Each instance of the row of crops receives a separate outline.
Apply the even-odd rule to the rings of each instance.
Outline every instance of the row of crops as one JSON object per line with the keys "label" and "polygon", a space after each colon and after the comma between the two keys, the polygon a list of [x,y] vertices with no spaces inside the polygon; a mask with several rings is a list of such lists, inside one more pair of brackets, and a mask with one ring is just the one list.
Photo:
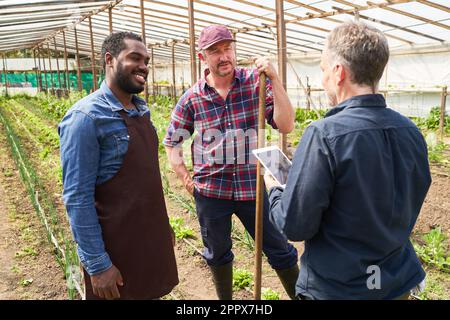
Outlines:
{"label": "row of crops", "polygon": [[[80,93],[71,93],[70,98],[62,99],[42,94],[32,97],[21,95],[10,97],[0,97],[0,121],[4,124],[5,132],[0,133],[6,135],[14,159],[35,210],[45,228],[48,241],[54,249],[55,258],[60,266],[67,280],[68,295],[71,299],[77,297],[77,293],[82,296],[82,282],[79,276],[79,263],[76,252],[76,247],[71,235],[67,217],[61,198],[62,190],[62,175],[59,154],[59,141],[57,131],[57,125],[71,105],[84,95]],[[169,177],[171,173],[162,144],[160,144],[160,162],[162,174],[164,193],[168,199],[184,210],[191,218],[195,217],[195,206],[192,198],[169,184]],[[155,101],[151,101],[152,119],[157,129],[160,140],[163,138],[170,118],[170,114],[174,101],[166,96],[157,96]],[[177,216],[170,219],[178,239],[182,240],[189,246],[200,252],[201,244],[199,235],[192,229],[185,225],[183,217]],[[291,134],[292,146],[296,145],[305,127],[315,120],[323,116],[325,111],[309,111],[297,108],[295,133]],[[233,226],[232,234],[235,241],[239,241],[250,255],[253,250],[253,240],[243,229]],[[251,273],[244,270],[235,270],[235,284],[240,288],[249,288],[251,280]],[[431,132],[436,129],[436,116],[434,110],[427,119],[415,119],[424,131]],[[434,156],[439,160],[437,153],[446,149],[446,144],[439,142],[430,149],[430,156]],[[279,294],[270,290],[266,292],[266,299],[274,299],[279,298]],[[267,130],[267,140],[272,141],[276,135],[273,130]],[[443,166],[448,170],[445,162]],[[185,144],[188,151],[189,146]]]}

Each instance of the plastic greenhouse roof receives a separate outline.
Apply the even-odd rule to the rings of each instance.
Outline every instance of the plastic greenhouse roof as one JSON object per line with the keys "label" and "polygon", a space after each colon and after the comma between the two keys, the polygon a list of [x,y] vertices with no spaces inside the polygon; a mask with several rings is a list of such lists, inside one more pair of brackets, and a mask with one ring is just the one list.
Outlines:
{"label": "plastic greenhouse roof", "polygon": [[[288,55],[319,53],[322,49],[327,33],[341,22],[354,19],[358,19],[376,27],[384,32],[388,39],[391,49],[402,48],[414,48],[428,46],[443,46],[448,48],[450,40],[450,0],[332,0],[284,0],[284,17],[286,24],[286,50]],[[0,2],[0,52],[29,48],[48,48],[63,51],[65,46],[70,55],[76,53],[75,36],[76,31],[80,55],[91,55],[91,42],[89,28],[89,16],[92,22],[94,51],[98,58],[103,39],[110,33],[109,24],[111,11],[113,31],[132,31],[141,34],[141,0],[105,1],[19,1],[8,0]],[[257,55],[276,55],[277,48],[276,0],[193,0],[195,32],[197,38],[202,28],[210,24],[225,24],[236,34],[238,58],[247,58]],[[176,61],[190,60],[188,0],[142,0],[145,23],[146,45],[152,50],[156,61],[165,61],[172,59],[172,45]]]}

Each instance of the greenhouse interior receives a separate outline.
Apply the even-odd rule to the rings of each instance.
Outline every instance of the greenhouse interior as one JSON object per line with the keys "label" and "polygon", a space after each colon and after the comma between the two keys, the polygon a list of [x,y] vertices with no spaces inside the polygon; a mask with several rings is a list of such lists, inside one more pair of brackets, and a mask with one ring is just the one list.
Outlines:
{"label": "greenhouse interior", "polygon": [[[140,90],[132,92],[150,112],[151,122],[158,140],[154,147],[157,171],[148,186],[160,190],[164,216],[168,220],[174,242],[169,251],[176,261],[177,284],[156,296],[137,295],[137,299],[186,300],[216,300],[228,290],[235,300],[292,300],[292,295],[265,242],[260,214],[269,210],[263,196],[264,182],[274,211],[272,201],[279,201],[280,210],[288,210],[286,206],[302,205],[303,196],[288,202],[289,193],[308,191],[307,187],[289,187],[295,172],[301,177],[323,178],[312,163],[320,159],[296,154],[297,149],[313,153],[322,147],[315,139],[307,146],[310,133],[344,112],[334,115],[324,78],[323,60],[334,29],[345,24],[361,24],[377,30],[387,41],[389,58],[376,85],[376,92],[388,108],[418,128],[431,181],[421,199],[418,194],[406,204],[409,195],[424,182],[415,176],[421,170],[419,161],[412,162],[415,155],[402,152],[399,162],[407,170],[410,179],[399,178],[394,168],[390,174],[392,185],[411,182],[393,193],[392,207],[419,208],[410,222],[401,221],[407,237],[392,225],[394,218],[383,228],[365,226],[364,216],[352,217],[336,198],[348,191],[340,180],[343,169],[333,171],[333,189],[315,236],[290,238],[285,225],[289,246],[295,252],[300,271],[293,288],[295,299],[333,299],[333,287],[349,293],[342,299],[391,299],[404,293],[399,291],[391,295],[371,290],[368,296],[359,296],[356,287],[360,278],[347,278],[318,265],[322,242],[338,240],[328,250],[362,261],[373,259],[388,249],[378,250],[372,242],[368,256],[356,256],[370,240],[355,244],[344,233],[348,229],[326,231],[336,218],[326,216],[335,210],[366,231],[369,238],[378,229],[393,233],[385,237],[392,240],[398,233],[419,262],[422,280],[408,295],[408,300],[450,300],[450,115],[448,111],[450,96],[450,2],[446,0],[189,0],[40,1],[5,0],[0,5],[0,300],[90,300],[90,290],[97,296],[94,267],[108,254],[112,257],[107,240],[103,257],[88,254],[88,234],[77,225],[83,218],[74,218],[77,204],[67,205],[71,198],[69,188],[89,189],[88,185],[72,186],[74,177],[86,179],[78,168],[89,162],[100,172],[101,162],[95,154],[75,154],[87,140],[89,128],[65,145],[74,108],[94,119],[96,112],[86,108],[100,93],[115,94],[110,84],[109,56],[114,61],[120,57],[105,49],[105,40],[117,33],[130,32],[139,36],[146,54],[146,79]],[[215,121],[238,127],[251,115],[264,124],[264,100],[269,99],[273,89],[275,126],[270,120],[258,132],[258,148],[277,145],[292,167],[303,165],[299,173],[292,168],[278,200],[260,171],[271,169],[257,161],[251,194],[256,193],[256,220],[251,228],[237,212],[230,212],[229,237],[214,247],[233,246],[220,258],[214,257],[213,242],[201,213],[204,198],[218,198],[227,184],[227,170],[245,170],[237,164],[213,165],[193,163],[196,148],[205,148],[205,142],[195,142],[201,130],[214,126]],[[256,72],[255,92],[242,92],[242,114],[223,115],[224,119],[204,119],[219,111],[198,111],[193,118],[182,118],[190,108],[206,108],[210,97],[199,98],[195,90],[213,90],[220,73],[213,74],[210,48],[225,42],[232,43],[235,70],[259,70],[263,61],[265,70]],[[182,171],[173,165],[167,140],[176,125],[197,133],[182,148],[186,165]],[[200,44],[210,26],[225,27],[230,37],[201,49]],[[392,189],[380,182],[376,187],[380,194],[369,193],[345,205],[353,208],[366,200],[381,204],[384,190]],[[229,288],[220,288],[220,274],[216,266],[226,260],[232,260]],[[232,181],[231,199],[236,203],[245,198],[247,179]],[[368,173],[372,168],[366,167],[352,178],[364,180],[364,186],[376,185],[377,174]],[[194,189],[189,190],[179,172],[193,176]],[[277,113],[282,93],[292,108]],[[349,261],[327,261],[339,273]],[[126,299],[129,288],[125,285],[112,286]],[[322,138],[338,149],[340,136]],[[121,138],[115,138],[116,155],[109,160],[118,162]],[[275,78],[282,84],[267,87],[262,78]],[[321,150],[338,166],[334,149]],[[226,91],[221,103],[232,103],[236,97]],[[291,117],[293,125],[287,130],[279,120]],[[367,139],[366,149],[377,149],[379,145]],[[95,197],[95,204],[102,227],[99,200]],[[119,173],[131,171],[131,161],[122,168]],[[99,155],[108,145],[99,140]],[[249,99],[255,111],[244,110]],[[355,165],[356,160],[350,159],[343,167]],[[305,210],[312,199],[305,195]],[[153,265],[164,258],[151,257]],[[365,61],[366,65],[378,65],[378,61]],[[125,150],[126,160],[135,159]],[[136,180],[136,188],[147,179]],[[317,185],[316,194],[326,190]],[[92,184],[98,197],[99,185]],[[383,162],[392,159],[384,153]],[[306,174],[307,164],[313,172]]]}

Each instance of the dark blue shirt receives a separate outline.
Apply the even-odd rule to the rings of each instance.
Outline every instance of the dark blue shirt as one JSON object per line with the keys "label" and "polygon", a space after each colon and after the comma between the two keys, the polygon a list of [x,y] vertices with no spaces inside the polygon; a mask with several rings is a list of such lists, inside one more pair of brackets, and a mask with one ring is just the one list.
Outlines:
{"label": "dark blue shirt", "polygon": [[305,130],[295,154],[285,190],[273,188],[270,193],[271,218],[291,241],[305,241],[305,251],[301,258],[301,268],[296,293],[316,299],[391,299],[406,293],[424,279],[425,274],[409,239],[431,182],[426,144],[421,133],[412,121],[387,107],[383,96],[378,94],[354,96],[341,103],[326,114],[325,118],[313,123]]}

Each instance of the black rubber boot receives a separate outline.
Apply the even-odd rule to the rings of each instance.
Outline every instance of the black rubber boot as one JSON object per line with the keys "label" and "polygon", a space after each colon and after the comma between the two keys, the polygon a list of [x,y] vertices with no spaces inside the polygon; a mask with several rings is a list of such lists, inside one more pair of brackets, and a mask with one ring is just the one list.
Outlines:
{"label": "black rubber boot", "polygon": [[212,274],[215,287],[217,295],[219,300],[232,300],[232,286],[233,266],[233,262],[224,265],[218,266],[209,266]]}
{"label": "black rubber boot", "polygon": [[285,290],[289,297],[293,300],[297,300],[297,298],[295,292],[296,283],[299,275],[299,268],[297,264],[296,263],[293,267],[285,269],[279,270],[275,270]]}

